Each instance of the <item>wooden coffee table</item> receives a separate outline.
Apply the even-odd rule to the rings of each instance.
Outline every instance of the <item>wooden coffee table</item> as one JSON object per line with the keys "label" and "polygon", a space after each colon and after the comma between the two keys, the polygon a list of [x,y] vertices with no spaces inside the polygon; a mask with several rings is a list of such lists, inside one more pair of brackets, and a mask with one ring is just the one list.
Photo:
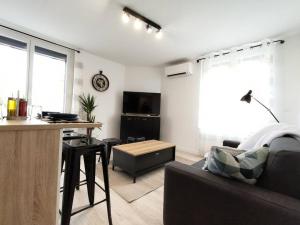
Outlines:
{"label": "wooden coffee table", "polygon": [[113,147],[113,171],[115,167],[119,167],[133,177],[133,182],[136,183],[136,177],[140,175],[150,171],[161,166],[170,161],[175,161],[175,150],[176,146],[172,144],[166,142],[154,140],[148,140],[150,141],[145,141],[134,143],[119,145]]}

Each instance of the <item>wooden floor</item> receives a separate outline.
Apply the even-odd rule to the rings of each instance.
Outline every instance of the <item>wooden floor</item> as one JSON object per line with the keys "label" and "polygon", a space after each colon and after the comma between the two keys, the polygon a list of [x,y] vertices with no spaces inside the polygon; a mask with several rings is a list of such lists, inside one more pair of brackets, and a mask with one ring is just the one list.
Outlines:
{"label": "wooden floor", "polygon": [[[118,194],[111,190],[112,216],[114,225],[163,225],[163,187],[160,188],[146,195],[130,204],[121,198]],[[106,208],[106,204],[102,202],[101,204],[83,212],[73,216],[71,219],[71,225],[104,225],[108,224]],[[78,191],[76,192],[74,206],[75,208],[83,205],[88,203],[87,196],[85,187],[83,187]],[[193,161],[197,161],[201,159],[201,156],[196,156],[181,152],[177,151],[176,155]],[[103,192],[97,188],[96,193],[96,200],[101,200],[104,196]],[[100,180],[96,180],[101,184],[102,184]]]}

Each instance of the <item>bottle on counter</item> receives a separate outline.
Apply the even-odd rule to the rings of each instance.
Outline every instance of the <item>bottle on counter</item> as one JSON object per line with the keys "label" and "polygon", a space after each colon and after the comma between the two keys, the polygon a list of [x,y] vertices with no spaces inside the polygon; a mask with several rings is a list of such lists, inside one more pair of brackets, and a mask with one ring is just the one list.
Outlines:
{"label": "bottle on counter", "polygon": [[19,104],[18,108],[19,112],[18,111],[18,116],[22,117],[26,117],[27,115],[27,102],[25,98],[20,98],[19,100]]}
{"label": "bottle on counter", "polygon": [[12,117],[16,117],[17,115],[17,99],[12,97],[10,97],[8,98],[7,107],[7,116],[8,118]]}

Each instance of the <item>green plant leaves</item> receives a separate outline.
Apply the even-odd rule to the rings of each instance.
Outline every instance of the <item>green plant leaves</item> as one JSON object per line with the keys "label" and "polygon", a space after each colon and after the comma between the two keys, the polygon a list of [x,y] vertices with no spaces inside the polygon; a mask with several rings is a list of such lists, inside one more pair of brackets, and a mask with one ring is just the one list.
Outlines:
{"label": "green plant leaves", "polygon": [[83,111],[87,113],[87,121],[91,122],[95,122],[95,116],[91,115],[92,111],[98,106],[96,105],[95,104],[95,98],[94,96],[89,94],[86,97],[84,94],[79,96],[79,101],[82,107]]}

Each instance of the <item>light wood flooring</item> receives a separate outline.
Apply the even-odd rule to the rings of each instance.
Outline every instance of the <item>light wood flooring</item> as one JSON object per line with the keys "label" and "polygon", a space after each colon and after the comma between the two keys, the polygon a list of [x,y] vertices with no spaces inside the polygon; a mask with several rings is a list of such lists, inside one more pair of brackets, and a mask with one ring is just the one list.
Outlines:
{"label": "light wood flooring", "polygon": [[[134,203],[128,203],[124,200],[116,193],[111,189],[112,216],[114,225],[163,225],[163,186],[154,191],[133,202]],[[90,209],[76,215],[71,218],[71,225],[104,225],[108,224],[106,208],[106,203],[102,203]],[[75,208],[81,205],[87,204],[88,201],[85,187],[81,187],[80,191],[77,191],[75,196],[74,203]],[[201,159],[201,157],[177,151],[176,155],[191,161],[197,161]],[[96,200],[100,200],[104,198],[103,192],[97,188],[96,191]],[[102,185],[101,181],[97,179],[98,183]]]}

